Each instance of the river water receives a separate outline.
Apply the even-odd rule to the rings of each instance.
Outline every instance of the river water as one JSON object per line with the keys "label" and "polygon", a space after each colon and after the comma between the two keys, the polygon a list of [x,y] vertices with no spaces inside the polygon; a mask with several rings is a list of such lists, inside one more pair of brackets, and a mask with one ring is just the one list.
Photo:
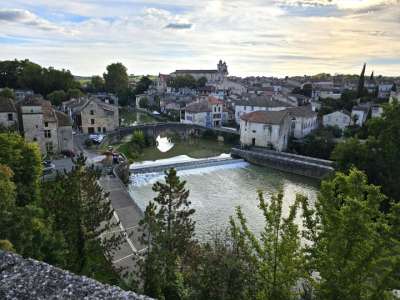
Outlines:
{"label": "river water", "polygon": [[[235,214],[235,207],[240,206],[248,220],[249,227],[255,232],[260,232],[265,224],[261,211],[257,208],[258,202],[257,191],[260,190],[264,192],[265,199],[270,199],[271,195],[280,189],[284,190],[284,202],[283,213],[287,214],[289,206],[293,203],[297,193],[308,196],[311,203],[315,201],[319,183],[315,180],[278,171],[270,168],[251,165],[245,162],[239,162],[234,164],[196,169],[179,171],[178,175],[187,182],[186,188],[190,190],[190,199],[193,207],[196,211],[194,217],[196,224],[196,234],[199,239],[207,239],[209,233],[226,228],[229,223],[229,217]],[[133,179],[133,183],[130,187],[130,193],[140,207],[144,210],[149,201],[153,199],[155,194],[152,190],[152,184],[158,180],[163,180],[163,174],[136,175]]]}

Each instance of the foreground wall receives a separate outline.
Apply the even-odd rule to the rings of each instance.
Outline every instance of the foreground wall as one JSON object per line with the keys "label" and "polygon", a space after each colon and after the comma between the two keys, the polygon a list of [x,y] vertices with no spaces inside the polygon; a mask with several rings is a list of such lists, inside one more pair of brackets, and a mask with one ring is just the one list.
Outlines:
{"label": "foreground wall", "polygon": [[8,252],[4,252],[0,250],[0,299],[100,299],[116,299],[139,300],[151,299],[147,297],[139,295],[133,292],[125,291],[117,287],[104,284],[84,276],[79,276],[39,261],[31,259],[26,259],[16,254]]}

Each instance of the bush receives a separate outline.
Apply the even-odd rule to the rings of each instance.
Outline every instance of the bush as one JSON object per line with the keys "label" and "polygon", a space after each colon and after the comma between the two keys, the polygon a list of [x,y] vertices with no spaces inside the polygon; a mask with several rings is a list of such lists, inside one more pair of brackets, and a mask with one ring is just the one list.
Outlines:
{"label": "bush", "polygon": [[86,147],[89,147],[93,146],[94,143],[93,142],[91,139],[86,139],[84,143]]}
{"label": "bush", "polygon": [[202,134],[202,138],[207,139],[216,139],[217,136],[216,135],[214,131],[210,129],[205,130]]}

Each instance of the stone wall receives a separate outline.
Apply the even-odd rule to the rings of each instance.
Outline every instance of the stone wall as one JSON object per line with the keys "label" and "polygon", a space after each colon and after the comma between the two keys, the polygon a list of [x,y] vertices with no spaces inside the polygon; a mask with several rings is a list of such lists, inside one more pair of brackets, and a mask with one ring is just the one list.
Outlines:
{"label": "stone wall", "polygon": [[30,259],[26,259],[14,253],[4,252],[0,250],[0,299],[78,299],[118,299],[141,300],[149,300],[152,299],[129,291],[125,291],[118,287],[104,284],[84,276],[79,276],[37,260]]}
{"label": "stone wall", "polygon": [[251,163],[258,165],[271,167],[282,171],[318,179],[322,179],[334,172],[333,163],[329,161],[316,159],[309,157],[274,151],[257,149],[248,150],[236,148],[232,148],[231,153],[233,157],[240,157]]}

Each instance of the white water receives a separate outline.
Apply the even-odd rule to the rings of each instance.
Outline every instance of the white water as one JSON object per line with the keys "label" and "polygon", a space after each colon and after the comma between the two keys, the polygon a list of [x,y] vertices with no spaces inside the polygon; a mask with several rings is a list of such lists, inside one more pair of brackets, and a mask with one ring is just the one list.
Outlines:
{"label": "white water", "polygon": [[157,147],[160,152],[167,152],[174,147],[174,145],[168,137],[162,137],[158,136],[156,139]]}

